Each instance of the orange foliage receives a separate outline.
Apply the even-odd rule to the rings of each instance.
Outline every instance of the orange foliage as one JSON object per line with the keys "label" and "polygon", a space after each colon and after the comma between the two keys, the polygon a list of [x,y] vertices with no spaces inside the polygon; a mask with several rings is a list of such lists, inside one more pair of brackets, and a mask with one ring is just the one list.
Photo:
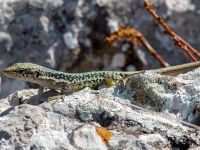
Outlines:
{"label": "orange foliage", "polygon": [[106,41],[108,44],[112,44],[115,41],[123,38],[125,41],[126,42],[133,42],[139,45],[143,45],[142,44],[139,39],[139,37],[140,39],[143,35],[135,29],[131,27],[124,27],[120,26],[118,30],[119,31],[114,32],[108,37],[106,37]]}
{"label": "orange foliage", "polygon": [[169,65],[156,51],[150,44],[147,40],[142,34],[143,33],[141,33],[132,27],[124,27],[120,26],[118,30],[118,31],[115,32],[110,34],[110,36],[106,37],[106,42],[111,45],[114,41],[122,39],[126,42],[129,43],[133,42],[139,46],[143,46],[142,45],[146,47],[149,52],[159,61],[161,65],[165,67],[169,66]]}

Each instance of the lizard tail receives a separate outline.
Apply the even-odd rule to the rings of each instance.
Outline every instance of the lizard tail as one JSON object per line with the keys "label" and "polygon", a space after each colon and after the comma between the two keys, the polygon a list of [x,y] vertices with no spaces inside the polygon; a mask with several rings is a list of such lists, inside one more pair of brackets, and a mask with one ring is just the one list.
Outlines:
{"label": "lizard tail", "polygon": [[185,73],[189,71],[191,71],[199,67],[200,67],[200,61],[196,61],[198,62],[194,62],[180,65],[168,67],[167,68],[155,69],[151,71],[153,71],[162,75],[174,76]]}

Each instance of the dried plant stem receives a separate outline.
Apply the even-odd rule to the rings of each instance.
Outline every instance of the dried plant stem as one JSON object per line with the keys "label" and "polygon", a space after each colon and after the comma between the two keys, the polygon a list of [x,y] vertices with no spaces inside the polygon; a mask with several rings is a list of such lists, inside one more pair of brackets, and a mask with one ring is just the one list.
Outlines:
{"label": "dried plant stem", "polygon": [[159,55],[156,51],[150,44],[146,39],[146,38],[143,37],[145,36],[141,36],[139,39],[143,45],[147,48],[150,53],[160,62],[161,66],[166,67],[171,66],[160,56],[162,55]]}
{"label": "dried plant stem", "polygon": [[137,30],[132,27],[122,27],[120,26],[118,30],[118,31],[115,32],[110,34],[110,36],[106,37],[106,41],[109,45],[113,43],[115,41],[120,39],[124,39],[125,41],[125,42],[129,43],[132,42],[140,46],[142,45],[146,47],[149,52],[160,62],[161,66],[166,67],[170,65],[163,59],[161,55],[158,54],[160,53],[157,53],[155,49],[152,47],[148,41],[144,36],[144,35]]}
{"label": "dried plant stem", "polygon": [[193,54],[194,54],[198,57],[200,57],[200,53],[195,49],[188,43],[174,32],[173,32],[160,16],[157,15],[155,11],[154,11],[152,6],[149,0],[144,0],[144,4],[147,11],[152,15],[154,19],[158,21],[158,22],[164,29],[166,34],[168,34],[175,43],[177,45],[183,50],[184,50],[189,57],[194,61],[198,61],[197,60]]}

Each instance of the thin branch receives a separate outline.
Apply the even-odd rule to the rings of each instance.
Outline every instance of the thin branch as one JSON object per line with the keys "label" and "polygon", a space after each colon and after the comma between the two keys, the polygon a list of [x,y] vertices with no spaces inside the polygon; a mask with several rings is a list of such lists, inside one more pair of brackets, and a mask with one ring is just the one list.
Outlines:
{"label": "thin branch", "polygon": [[144,36],[144,35],[137,30],[132,27],[122,27],[120,26],[118,30],[118,31],[115,32],[110,34],[110,36],[106,37],[106,42],[109,44],[111,44],[115,41],[123,38],[127,43],[133,42],[138,45],[141,46],[141,45],[145,46],[150,53],[160,62],[161,66],[166,67],[170,65],[156,52],[156,51],[150,44]]}
{"label": "thin branch", "polygon": [[168,34],[175,43],[177,45],[183,50],[187,53],[187,54],[193,61],[197,61],[197,59],[192,55],[194,54],[198,57],[200,57],[200,53],[195,49],[188,43],[174,32],[173,32],[160,16],[157,15],[155,11],[154,11],[152,6],[149,0],[144,0],[144,4],[147,11],[152,15],[154,19],[158,21],[158,22],[164,29],[166,34]]}

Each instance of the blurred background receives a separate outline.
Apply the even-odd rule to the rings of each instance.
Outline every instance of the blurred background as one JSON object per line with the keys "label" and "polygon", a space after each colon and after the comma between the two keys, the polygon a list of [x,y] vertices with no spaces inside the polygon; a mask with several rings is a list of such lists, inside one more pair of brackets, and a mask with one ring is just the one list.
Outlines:
{"label": "blurred background", "polygon": [[[117,70],[130,71],[134,70],[160,68],[159,62],[147,52],[146,48],[137,46],[131,43],[116,42],[109,46],[104,40],[111,33],[117,30],[119,26],[128,26],[133,27],[142,33],[145,37],[164,59],[171,65],[179,64],[192,61],[183,52],[179,47],[175,46],[169,37],[163,33],[163,29],[156,23],[144,7],[143,0],[52,0],[0,0],[0,70],[13,64],[19,62],[33,62],[51,68],[67,72],[79,72],[97,70]],[[157,12],[168,24],[176,33],[190,43],[196,49],[200,48],[200,30],[199,26],[200,22],[200,0],[150,0]],[[29,88],[34,86],[18,80],[7,78],[1,74],[1,89],[0,98],[4,97],[13,92],[20,89]]]}

